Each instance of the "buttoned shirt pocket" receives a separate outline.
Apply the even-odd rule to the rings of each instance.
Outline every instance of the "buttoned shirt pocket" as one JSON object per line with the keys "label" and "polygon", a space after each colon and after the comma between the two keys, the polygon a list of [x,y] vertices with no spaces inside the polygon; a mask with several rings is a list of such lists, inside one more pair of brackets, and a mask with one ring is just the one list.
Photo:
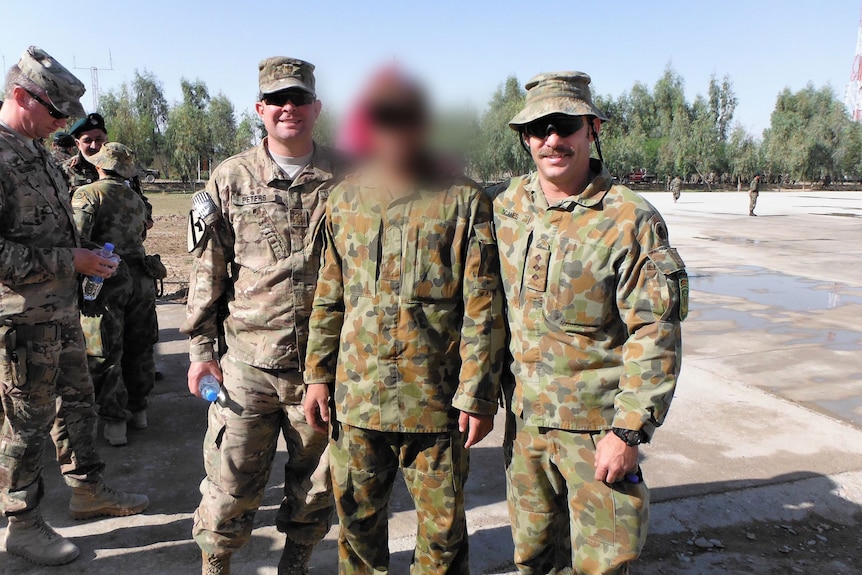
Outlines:
{"label": "buttoned shirt pocket", "polygon": [[663,247],[650,252],[645,266],[646,284],[646,295],[649,299],[653,315],[664,321],[671,319],[675,310],[679,309],[679,319],[684,320],[687,314],[688,302],[688,279],[684,263],[677,250],[669,247]]}
{"label": "buttoned shirt pocket", "polygon": [[544,310],[546,321],[568,332],[588,332],[596,330],[606,323],[615,300],[615,281],[614,268],[611,262],[611,251],[597,245],[586,245],[576,238],[561,238],[558,248],[552,255],[548,273],[548,285],[545,293]]}
{"label": "buttoned shirt pocket", "polygon": [[287,208],[274,201],[264,201],[244,203],[247,196],[234,197],[234,209],[233,226],[235,234],[235,259],[237,264],[253,271],[257,271],[288,257],[291,253],[290,248],[289,214]]}
{"label": "buttoned shirt pocket", "polygon": [[356,212],[345,211],[333,216],[335,241],[341,256],[344,291],[346,296],[367,297],[375,297],[380,255],[380,232],[381,222],[379,218]]}
{"label": "buttoned shirt pocket", "polygon": [[[460,247],[453,244],[457,228],[462,225],[466,225],[466,221],[452,221],[428,219],[411,221],[408,241],[414,254],[412,258],[413,274],[412,289],[409,300],[424,302],[436,302],[453,301],[459,297],[460,282],[456,278],[460,277],[463,264]],[[459,234],[460,238],[466,234]]]}

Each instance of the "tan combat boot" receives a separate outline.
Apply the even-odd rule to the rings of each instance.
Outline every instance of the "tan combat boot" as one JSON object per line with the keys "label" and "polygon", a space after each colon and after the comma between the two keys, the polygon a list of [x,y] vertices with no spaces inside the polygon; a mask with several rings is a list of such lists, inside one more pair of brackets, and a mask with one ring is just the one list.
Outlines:
{"label": "tan combat boot", "polygon": [[309,571],[309,565],[313,549],[312,545],[299,544],[286,537],[284,549],[278,565],[278,575],[308,575]]}
{"label": "tan combat boot", "polygon": [[209,555],[205,552],[202,552],[202,575],[230,575],[230,554],[220,555]]}
{"label": "tan combat boot", "polygon": [[71,517],[78,520],[104,516],[123,517],[140,513],[147,508],[149,501],[145,495],[123,493],[113,489],[100,482],[86,485],[85,487],[73,487],[73,493],[69,506]]}
{"label": "tan combat boot", "polygon": [[71,542],[54,531],[51,527],[46,524],[37,508],[21,515],[9,517],[9,522],[6,530],[5,541],[6,551],[10,554],[19,556],[39,565],[54,566],[66,564],[76,559],[79,554],[79,549]]}
{"label": "tan combat boot", "polygon": [[123,446],[128,444],[127,433],[127,423],[124,421],[105,421],[103,433],[106,440],[110,445],[116,447]]}

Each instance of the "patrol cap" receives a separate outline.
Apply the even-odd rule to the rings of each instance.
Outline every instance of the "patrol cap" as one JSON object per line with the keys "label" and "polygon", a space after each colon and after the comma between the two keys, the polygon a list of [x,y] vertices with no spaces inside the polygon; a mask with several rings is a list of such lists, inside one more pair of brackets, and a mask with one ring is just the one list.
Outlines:
{"label": "patrol cap", "polygon": [[107,134],[107,131],[104,117],[98,113],[91,113],[81,118],[73,124],[70,130],[70,134],[76,138],[85,132],[96,129],[99,129]]}
{"label": "patrol cap", "polygon": [[592,100],[590,87],[591,77],[583,72],[567,71],[561,72],[544,73],[533,77],[526,85],[527,90],[525,107],[510,121],[509,126],[515,130],[533,121],[552,114],[563,114],[573,116],[595,116],[603,121],[608,121],[608,117],[596,107]]}
{"label": "patrol cap", "polygon": [[80,117],[86,115],[80,100],[86,90],[84,84],[67,69],[43,50],[35,46],[30,46],[22,55],[17,65],[22,74],[45,91],[51,103],[58,110],[69,117]]}
{"label": "patrol cap", "polygon": [[266,95],[271,94],[290,88],[295,88],[303,90],[316,96],[315,88],[314,65],[299,59],[278,56],[265,59],[259,63],[259,89],[261,97]]}
{"label": "patrol cap", "polygon": [[134,155],[131,149],[121,143],[115,142],[110,142],[103,145],[99,151],[88,158],[88,161],[95,166],[115,173],[124,178],[130,178],[134,176],[137,170],[134,160]]}

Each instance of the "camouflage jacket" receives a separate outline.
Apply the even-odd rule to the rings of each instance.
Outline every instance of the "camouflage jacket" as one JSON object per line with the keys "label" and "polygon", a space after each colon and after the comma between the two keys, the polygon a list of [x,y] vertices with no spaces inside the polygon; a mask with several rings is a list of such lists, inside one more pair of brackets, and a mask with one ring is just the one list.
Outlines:
{"label": "camouflage jacket", "polygon": [[215,169],[205,191],[216,205],[216,214],[197,241],[190,241],[190,247],[197,256],[191,273],[186,322],[181,331],[190,336],[190,357],[192,361],[213,360],[220,298],[228,297],[228,314],[224,325],[227,344],[233,357],[247,364],[266,369],[299,370],[304,356],[308,333],[308,320],[317,279],[323,242],[321,222],[328,194],[342,168],[342,163],[332,150],[316,146],[310,163],[292,182],[269,156],[266,140],[260,145],[228,159]]}
{"label": "camouflage jacket", "polygon": [[755,193],[759,193],[760,187],[760,181],[756,179],[752,179],[749,186],[749,191]]}
{"label": "camouflage jacket", "polygon": [[97,182],[100,178],[96,167],[87,160],[79,150],[76,154],[62,164],[62,167],[68,180],[71,192],[73,193],[81,186]]}
{"label": "camouflage jacket", "polygon": [[41,143],[30,141],[0,123],[0,323],[34,324],[73,317],[77,314],[78,276],[74,270],[72,249],[78,246],[67,186],[63,175]]}
{"label": "camouflage jacket", "polygon": [[651,432],[663,421],[670,405],[681,364],[681,322],[687,313],[688,282],[682,259],[669,244],[664,220],[650,204],[626,187],[613,185],[609,172],[597,160],[591,163],[594,178],[582,194],[549,207],[536,174],[514,179],[493,204],[510,333],[509,351],[515,386],[512,409],[530,425],[584,431],[604,430],[610,426]]}
{"label": "camouflage jacket", "polygon": [[670,181],[670,189],[675,192],[677,191],[681,191],[683,182],[682,181],[679,177],[676,177]]}
{"label": "camouflage jacket", "polygon": [[108,177],[95,183],[82,186],[74,192],[72,200],[75,222],[84,247],[93,248],[100,248],[107,242],[114,244],[116,253],[127,263],[137,263],[142,265],[145,254],[143,243],[146,231],[147,215],[146,205],[143,200],[122,178]]}
{"label": "camouflage jacket", "polygon": [[479,414],[496,413],[505,340],[501,312],[497,254],[493,236],[491,201],[468,180],[432,185],[407,197],[385,202],[386,194],[366,176],[358,175],[337,186],[331,194],[326,213],[326,248],[310,322],[310,338],[306,362],[306,383],[334,384],[334,400],[337,420],[351,426],[390,432],[440,432],[454,428],[459,410]]}

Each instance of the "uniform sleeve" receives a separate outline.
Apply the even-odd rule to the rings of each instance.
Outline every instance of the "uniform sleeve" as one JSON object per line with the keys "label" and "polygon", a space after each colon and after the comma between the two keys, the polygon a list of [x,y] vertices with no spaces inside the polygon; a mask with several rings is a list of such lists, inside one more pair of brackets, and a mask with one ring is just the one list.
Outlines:
{"label": "uniform sleeve", "polygon": [[484,192],[476,192],[473,203],[473,217],[469,231],[463,281],[464,316],[461,328],[460,349],[461,362],[460,383],[453,400],[453,406],[461,411],[476,414],[493,415],[499,406],[500,390],[505,348],[505,329],[500,288],[498,251],[494,234],[491,201]]}
{"label": "uniform sleeve", "polygon": [[101,247],[91,240],[93,230],[98,212],[100,201],[99,194],[90,192],[87,185],[82,187],[75,191],[72,198],[72,204],[74,215],[74,221],[80,237],[82,246],[91,249],[97,249]]}
{"label": "uniform sleeve", "polygon": [[[58,278],[72,277],[76,274],[73,259],[73,252],[71,248],[38,248],[8,240],[4,235],[4,231],[0,227],[0,282],[16,285],[22,285],[42,283]],[[6,210],[12,208],[7,201],[7,192],[0,179],[0,215],[5,215]]]}
{"label": "uniform sleeve", "polygon": [[194,252],[197,256],[193,263],[190,279],[186,321],[180,331],[190,337],[189,359],[194,362],[212,361],[217,358],[214,347],[218,336],[218,323],[225,318],[219,318],[219,309],[222,299],[227,292],[229,279],[228,266],[233,257],[234,240],[229,223],[229,214],[225,206],[229,205],[229,198],[227,193],[223,199],[214,175],[209,182],[206,190],[219,209],[219,215],[207,223],[202,242]]}
{"label": "uniform sleeve", "polygon": [[326,220],[324,230],[324,251],[309,323],[309,334],[305,366],[305,384],[334,384],[345,309],[343,298],[344,289],[341,257],[336,248],[331,215],[331,200],[326,209]]}
{"label": "uniform sleeve", "polygon": [[639,232],[624,264],[617,288],[617,303],[621,318],[625,322],[629,334],[622,351],[624,373],[620,380],[620,391],[616,397],[613,427],[636,430],[643,430],[651,436],[654,430],[663,423],[671,402],[681,366],[681,322],[687,310],[687,279],[683,262],[676,251],[668,245],[665,225],[660,216],[655,215]]}

